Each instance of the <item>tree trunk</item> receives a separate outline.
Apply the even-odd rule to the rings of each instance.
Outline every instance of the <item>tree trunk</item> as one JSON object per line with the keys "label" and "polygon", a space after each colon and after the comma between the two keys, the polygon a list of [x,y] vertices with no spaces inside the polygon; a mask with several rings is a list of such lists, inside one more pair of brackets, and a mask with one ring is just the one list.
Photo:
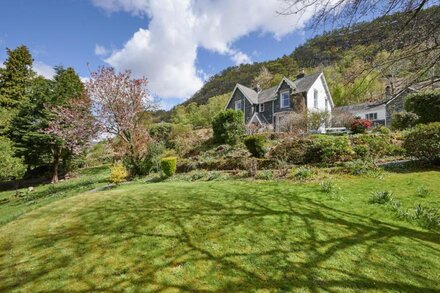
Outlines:
{"label": "tree trunk", "polygon": [[59,165],[60,161],[61,149],[60,147],[55,147],[54,154],[53,166],[53,170],[52,183],[58,183],[59,180],[58,175]]}

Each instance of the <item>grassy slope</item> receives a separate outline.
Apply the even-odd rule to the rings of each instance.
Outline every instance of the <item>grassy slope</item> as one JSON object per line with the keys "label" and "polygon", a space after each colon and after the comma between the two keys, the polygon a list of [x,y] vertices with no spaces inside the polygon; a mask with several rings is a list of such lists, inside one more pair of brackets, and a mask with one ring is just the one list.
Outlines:
{"label": "grassy slope", "polygon": [[[320,191],[317,183],[297,184],[286,182],[250,182],[236,181],[188,183],[176,182],[150,184],[132,183],[107,192],[87,193],[54,203],[30,213],[0,228],[0,291],[58,292],[63,291],[136,291],[136,289],[174,291],[182,290],[199,291],[305,291],[400,291],[423,292],[440,291],[440,234],[397,219],[385,206],[367,204],[371,190],[392,190],[404,206],[412,207],[419,202],[438,205],[440,196],[440,171],[402,174],[387,174],[384,180],[368,178],[338,178],[342,201],[331,199]],[[423,185],[433,191],[426,199],[415,196],[416,188]]]}
{"label": "grassy slope", "polygon": [[15,190],[0,192],[0,225],[11,221],[33,209],[40,207],[57,200],[72,196],[108,183],[106,182],[109,175],[109,168],[105,166],[101,167],[95,167],[81,170],[78,177],[70,180],[61,182],[55,185],[43,185],[35,187],[34,192],[29,192],[25,189],[20,190],[22,196],[17,198],[15,195]]}

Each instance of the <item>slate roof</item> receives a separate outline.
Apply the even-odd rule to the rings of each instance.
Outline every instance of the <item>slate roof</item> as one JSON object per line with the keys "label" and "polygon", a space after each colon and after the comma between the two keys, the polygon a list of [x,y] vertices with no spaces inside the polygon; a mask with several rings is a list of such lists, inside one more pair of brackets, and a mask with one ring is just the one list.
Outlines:
{"label": "slate roof", "polygon": [[410,87],[402,90],[392,97],[379,101],[375,102],[367,103],[356,104],[344,106],[336,107],[335,110],[344,111],[342,112],[361,111],[366,110],[377,107],[379,106],[388,104],[388,103],[397,98],[403,94],[409,91],[416,91],[416,90]]}
{"label": "slate roof", "polygon": [[[268,89],[263,90],[257,93],[256,91],[240,84],[237,84],[237,86],[244,95],[254,104],[259,104],[267,102],[273,100],[277,98],[276,91],[278,88],[278,86],[275,86]],[[295,89],[295,92],[300,93],[308,91],[321,74],[321,72],[305,76],[294,81],[284,78],[284,82],[285,80],[291,88]]]}

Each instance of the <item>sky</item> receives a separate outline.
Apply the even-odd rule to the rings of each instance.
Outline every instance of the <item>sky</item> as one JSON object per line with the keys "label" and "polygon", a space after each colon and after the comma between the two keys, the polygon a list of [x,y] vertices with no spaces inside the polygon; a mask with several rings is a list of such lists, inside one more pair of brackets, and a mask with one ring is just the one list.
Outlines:
{"label": "sky", "polygon": [[6,57],[6,48],[14,48],[22,44],[28,46],[34,58],[34,71],[50,79],[53,75],[53,67],[59,65],[72,66],[85,81],[91,72],[101,66],[111,66],[119,70],[130,69],[135,77],[147,76],[151,94],[159,99],[163,108],[168,109],[190,97],[203,86],[204,82],[211,76],[230,66],[275,59],[291,52],[315,33],[307,30],[305,24],[313,16],[314,8],[310,9],[301,15],[282,16],[278,13],[285,5],[282,0],[2,0],[0,6],[0,60],[2,64]]}

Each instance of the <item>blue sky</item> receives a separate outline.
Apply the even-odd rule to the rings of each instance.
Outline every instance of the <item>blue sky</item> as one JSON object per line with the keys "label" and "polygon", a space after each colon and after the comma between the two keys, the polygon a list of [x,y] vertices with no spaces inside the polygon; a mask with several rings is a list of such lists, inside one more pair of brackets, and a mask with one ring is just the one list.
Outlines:
{"label": "blue sky", "polygon": [[89,76],[87,62],[92,70],[101,65],[114,66],[117,70],[131,69],[136,76],[145,76],[151,80],[150,87],[152,94],[161,98],[163,107],[169,108],[189,97],[202,86],[204,79],[228,67],[242,63],[255,62],[273,59],[292,52],[294,48],[305,41],[313,32],[303,32],[303,24],[311,17],[311,12],[303,18],[280,16],[276,13],[280,6],[280,0],[221,0],[46,0],[4,0],[1,5],[0,16],[0,60],[4,60],[6,56],[5,49],[24,44],[29,47],[35,60],[35,70],[49,78],[52,73],[50,68],[57,65],[72,66],[83,77]]}

